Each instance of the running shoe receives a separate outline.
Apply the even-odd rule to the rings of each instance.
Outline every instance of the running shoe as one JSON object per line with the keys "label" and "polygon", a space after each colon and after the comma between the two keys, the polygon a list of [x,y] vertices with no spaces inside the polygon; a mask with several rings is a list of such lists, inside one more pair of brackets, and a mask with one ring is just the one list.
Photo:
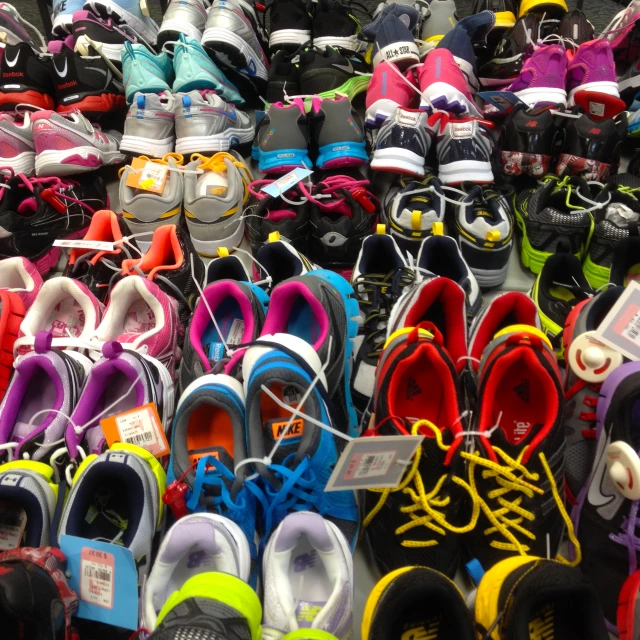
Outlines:
{"label": "running shoe", "polygon": [[269,75],[266,98],[267,103],[285,103],[285,91],[287,96],[299,96],[302,92],[300,85],[300,73],[298,64],[299,58],[298,53],[292,53],[282,48],[272,56],[269,71]]}
{"label": "running shoe", "polygon": [[108,451],[92,458],[78,468],[60,519],[59,535],[70,535],[87,539],[99,538],[118,542],[131,551],[136,562],[139,583],[145,580],[150,570],[154,537],[162,522],[163,516],[162,496],[165,489],[166,479],[165,472],[157,459],[145,449],[132,444],[114,443]]}
{"label": "running shoe", "polygon": [[562,19],[558,28],[558,33],[564,41],[571,40],[578,46],[594,40],[595,36],[594,27],[581,10],[577,8],[566,13]]}
{"label": "running shoe", "polygon": [[[399,109],[405,109],[413,107],[417,101],[415,92],[410,85],[414,85],[413,76],[410,72],[405,75],[393,63],[381,62],[374,70],[366,94],[366,106],[365,125],[372,127],[379,127]],[[407,81],[403,80],[404,75]]]}
{"label": "running shoe", "polygon": [[36,151],[35,170],[38,177],[65,176],[95,170],[99,167],[123,163],[127,157],[119,151],[119,145],[122,135],[116,131],[103,132],[97,125],[93,125],[78,111],[61,114],[50,111],[41,111],[33,114],[33,138]]}
{"label": "running shoe", "polygon": [[620,286],[626,286],[631,282],[638,279],[638,275],[640,272],[640,263],[637,252],[640,247],[640,239],[636,236],[632,236],[620,241],[617,245],[612,261],[610,276],[610,283]]}
{"label": "running shoe", "polygon": [[441,634],[463,640],[475,640],[477,636],[473,620],[462,593],[455,583],[436,570],[426,567],[403,567],[384,576],[375,586],[369,595],[365,606],[361,629],[361,640],[386,640],[390,638],[401,638],[404,633],[413,633],[415,638],[426,637],[433,634]]}
{"label": "running shoe", "polygon": [[160,94],[137,92],[134,96],[125,120],[123,137],[120,143],[120,150],[135,155],[145,155],[151,158],[160,158],[174,151],[175,139],[175,120],[176,100],[170,92],[166,91]]}
{"label": "running shoe", "polygon": [[273,533],[265,549],[263,560],[264,592],[263,610],[263,637],[282,637],[282,634],[298,631],[312,635],[317,630],[326,631],[339,640],[349,640],[352,636],[354,585],[353,562],[349,545],[343,534],[334,522],[315,513],[299,511],[287,516]]}
{"label": "running shoe", "polygon": [[266,288],[271,289],[287,279],[303,275],[313,270],[317,270],[318,266],[312,263],[290,243],[280,239],[279,233],[273,233],[265,244],[256,251],[256,258],[254,262],[253,273],[254,281],[261,281]]}
{"label": "running shoe", "polygon": [[284,48],[294,50],[311,41],[312,16],[311,8],[305,0],[276,0],[270,8],[270,23],[269,48],[273,51]]}
{"label": "running shoe", "polygon": [[145,45],[126,42],[121,56],[123,73],[123,82],[125,90],[126,102],[131,104],[136,93],[156,93],[171,92],[171,87],[174,77],[174,71],[171,59],[167,53],[163,51],[159,54],[154,54]]}
{"label": "running shoe", "polygon": [[163,19],[157,37],[158,45],[162,47],[165,43],[177,41],[180,34],[201,41],[207,19],[208,11],[211,6],[209,0],[172,0],[164,12]]}
{"label": "running shoe", "polygon": [[185,156],[191,153],[211,153],[228,150],[233,147],[252,142],[254,135],[254,128],[248,114],[238,110],[231,104],[226,102],[212,90],[194,90],[187,93],[178,93],[175,97],[176,101],[175,130],[176,137],[175,148],[176,152]]}
{"label": "running shoe", "polygon": [[0,110],[13,112],[20,103],[43,109],[54,109],[54,84],[50,58],[38,55],[29,44],[21,42],[13,45],[9,44],[5,46],[0,64]]}
{"label": "running shoe", "polygon": [[52,5],[52,13],[51,17],[53,25],[52,32],[54,36],[63,37],[71,33],[72,27],[73,13],[83,9],[84,0],[53,0]]}
{"label": "running shoe", "polygon": [[359,20],[353,15],[354,11],[352,6],[339,0],[319,0],[314,10],[312,23],[313,45],[321,50],[327,48],[358,52],[366,48],[366,44],[357,37],[362,27]]}
{"label": "running shoe", "polygon": [[199,513],[185,516],[171,526],[162,541],[142,594],[142,613],[141,624],[151,631],[155,630],[158,615],[171,594],[181,589],[186,581],[195,576],[211,572],[221,573],[236,577],[245,582],[249,582],[250,560],[248,542],[241,529],[230,519],[212,513]]}
{"label": "running shoe", "polygon": [[204,284],[211,284],[220,280],[234,280],[248,283],[252,282],[252,276],[240,257],[235,254],[230,254],[226,248],[221,248],[217,251],[218,257],[211,260],[207,266],[206,280]]}
{"label": "running shoe", "polygon": [[35,148],[33,138],[30,112],[26,111],[20,117],[8,114],[0,114],[0,171],[8,174],[10,169],[14,174],[22,173],[27,176],[34,174],[35,170]]}
{"label": "running shoe", "polygon": [[111,18],[115,20],[118,24],[125,25],[133,32],[140,35],[141,38],[152,45],[156,44],[158,32],[158,26],[147,14],[146,3],[144,4],[138,0],[85,0],[84,9],[89,10],[105,19]]}
{"label": "running shoe", "polygon": [[0,260],[0,290],[6,290],[19,296],[23,302],[26,311],[28,310],[34,302],[43,284],[42,277],[34,264],[24,257],[15,257]]}
{"label": "running shoe", "polygon": [[519,13],[518,18],[529,13],[534,13],[537,15],[544,15],[551,19],[557,20],[565,15],[568,10],[565,0],[523,0],[519,6]]}
{"label": "running shoe", "polygon": [[187,166],[184,181],[184,207],[187,227],[196,251],[202,256],[215,258],[217,247],[233,248],[241,243],[245,229],[243,212],[249,196],[248,186],[252,180],[252,176],[241,155],[236,152],[218,152],[209,158],[195,153]]}
{"label": "running shoe", "polygon": [[510,205],[499,189],[492,185],[484,186],[467,184],[462,187],[467,195],[459,197],[456,215],[456,231],[462,257],[469,267],[481,288],[488,288],[502,285],[506,279],[513,242],[513,225]]}
{"label": "running shoe", "polygon": [[[369,68],[363,57],[359,54],[345,50],[339,50],[329,46],[318,49],[317,45],[306,50],[300,55],[299,66],[299,78],[300,88],[297,93],[312,96],[317,95],[323,98],[339,98],[338,94],[344,94],[352,101],[359,94],[366,90],[370,81]],[[296,95],[295,86],[287,87],[287,95]],[[343,6],[336,0],[328,0],[336,5]]]}
{"label": "running shoe", "polygon": [[445,35],[453,30],[458,22],[458,17],[457,8],[454,0],[436,0],[429,3],[427,16],[422,19],[420,31],[420,39],[428,44],[433,44],[437,45]]}
{"label": "running shoe", "polygon": [[425,435],[425,439],[417,450],[397,489],[370,489],[365,492],[363,507],[363,525],[371,549],[375,549],[376,566],[384,574],[408,566],[429,566],[451,578],[455,576],[463,546],[462,534],[471,530],[477,518],[477,511],[471,512],[469,489],[463,481],[464,463],[458,452],[463,445],[463,427],[460,417],[461,398],[457,392],[458,379],[454,365],[442,344],[442,337],[437,338],[428,330],[415,327],[393,333],[388,339],[376,373],[374,404],[374,419],[363,437]]}
{"label": "running shoe", "polygon": [[597,588],[575,567],[570,567],[557,561],[529,555],[502,560],[483,576],[478,587],[475,604],[476,631],[491,638],[526,637],[526,633],[534,636],[539,631],[553,637],[561,636],[567,628],[586,640],[605,640],[609,637],[605,624],[602,606],[599,600]]}
{"label": "running shoe", "polygon": [[631,105],[635,97],[640,90],[640,60],[627,66],[626,70],[617,76],[618,87],[620,94],[626,105]]}
{"label": "running shoe", "polygon": [[372,65],[374,69],[379,64],[383,62],[393,63],[399,67],[405,68],[420,61],[418,47],[415,42],[413,32],[418,22],[419,13],[412,7],[405,5],[392,4],[387,6],[376,20],[368,25],[361,33],[361,37],[373,37]]}

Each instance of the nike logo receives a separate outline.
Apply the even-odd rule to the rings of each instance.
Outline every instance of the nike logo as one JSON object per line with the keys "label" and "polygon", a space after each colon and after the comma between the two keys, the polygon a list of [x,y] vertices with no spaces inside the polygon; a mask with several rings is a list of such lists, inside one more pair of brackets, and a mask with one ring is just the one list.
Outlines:
{"label": "nike logo", "polygon": [[611,427],[606,438],[600,438],[596,454],[596,462],[589,486],[587,498],[590,504],[596,507],[600,516],[607,520],[611,520],[616,514],[619,508],[626,498],[616,489],[615,485],[608,472],[606,462],[606,455],[607,449],[611,441]]}
{"label": "nike logo", "polygon": [[20,53],[19,49],[16,53],[14,60],[10,60],[7,53],[5,53],[5,60],[8,66],[10,67],[14,67],[17,63],[19,58]]}
{"label": "nike logo", "polygon": [[212,113],[215,113],[222,116],[226,116],[228,118],[233,121],[237,121],[237,115],[235,111],[228,111],[217,109],[211,109]]}
{"label": "nike logo", "polygon": [[61,72],[58,68],[55,62],[55,58],[53,61],[53,65],[57,74],[62,78],[66,77],[68,69],[68,61],[66,57],[65,57],[63,70]]}
{"label": "nike logo", "polygon": [[354,73],[354,69],[350,61],[349,60],[348,65],[344,65],[333,63],[332,66],[336,68],[344,71],[348,73]]}

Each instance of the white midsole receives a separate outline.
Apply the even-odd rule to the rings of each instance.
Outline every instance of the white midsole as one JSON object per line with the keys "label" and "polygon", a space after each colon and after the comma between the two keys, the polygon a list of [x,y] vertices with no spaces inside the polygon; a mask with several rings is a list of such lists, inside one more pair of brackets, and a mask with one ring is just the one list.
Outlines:
{"label": "white midsole", "polygon": [[356,52],[362,51],[366,49],[367,43],[358,39],[356,35],[347,37],[327,36],[313,39],[313,44],[324,50],[326,46],[341,48]]}
{"label": "white midsole", "polygon": [[173,136],[167,138],[156,140],[143,137],[124,134],[120,146],[120,150],[129,152],[135,154],[146,155],[151,158],[162,158],[165,154],[170,153],[174,150],[174,140]]}
{"label": "white midsole", "polygon": [[375,150],[371,164],[372,169],[388,170],[399,169],[406,171],[418,176],[424,176],[424,171],[425,159],[421,156],[411,151],[397,148],[391,148],[389,149],[381,149]]}
{"label": "white midsole", "polygon": [[493,182],[494,178],[490,162],[464,160],[439,165],[439,179],[445,184],[461,183],[465,181],[480,182]]}
{"label": "white midsole", "polygon": [[533,106],[538,103],[558,103],[566,106],[567,97],[565,89],[555,88],[531,88],[529,89],[525,89],[515,92],[515,95],[528,105]]}
{"label": "white midsole", "polygon": [[194,136],[178,138],[176,142],[176,153],[183,155],[194,153],[213,151],[227,151],[231,145],[232,138],[237,138],[240,144],[253,141],[254,136],[253,129],[229,129],[221,133],[208,136]]}
{"label": "white midsole", "polygon": [[271,34],[269,38],[269,46],[272,47],[277,45],[294,44],[304,44],[311,40],[311,32],[307,30],[289,29],[281,29],[283,30],[278,30]]}
{"label": "white midsole", "polygon": [[[74,148],[62,151],[50,150],[44,151],[38,154],[35,161],[35,170],[38,177],[60,176],[97,170],[100,166],[112,164],[119,162],[124,162],[126,156],[118,151],[106,152],[93,147],[86,146]],[[85,159],[91,155],[98,157],[101,161],[100,165],[92,166],[87,166],[71,163],[65,163],[65,160],[73,156],[79,156]]]}
{"label": "white midsole", "polygon": [[35,152],[26,151],[28,152],[23,152],[11,158],[6,158],[0,157],[0,171],[1,173],[3,168],[11,168],[15,174],[22,173],[26,175],[29,175],[34,172],[35,164]]}
{"label": "white midsole", "polygon": [[[95,42],[95,46],[110,60],[120,62],[121,60],[121,54],[124,49],[124,44],[114,44]],[[93,45],[88,41],[86,36],[82,35],[76,41],[74,48],[74,50],[84,56],[95,55],[90,51],[90,47],[93,48]]]}
{"label": "white midsole", "polygon": [[[216,240],[200,240],[196,238],[190,233],[191,240],[198,254],[205,257],[217,257],[217,248],[224,247],[230,250],[237,247],[242,241],[244,235],[245,227],[244,222],[240,222],[236,230],[230,236]],[[189,223],[189,219],[187,219],[187,225],[191,231]]]}
{"label": "white midsole", "polygon": [[580,85],[569,92],[568,97],[569,102],[572,103],[576,94],[581,91],[588,91],[606,94],[619,98],[620,96],[618,83],[616,82],[600,81],[602,82],[593,82]]}
{"label": "white midsole", "polygon": [[268,72],[263,61],[253,49],[253,48],[246,43],[242,37],[235,33],[227,30],[216,27],[207,28],[202,37],[202,45],[215,49],[212,45],[217,42],[221,42],[234,46],[246,59],[254,62],[256,70],[256,76],[266,80],[268,79]]}

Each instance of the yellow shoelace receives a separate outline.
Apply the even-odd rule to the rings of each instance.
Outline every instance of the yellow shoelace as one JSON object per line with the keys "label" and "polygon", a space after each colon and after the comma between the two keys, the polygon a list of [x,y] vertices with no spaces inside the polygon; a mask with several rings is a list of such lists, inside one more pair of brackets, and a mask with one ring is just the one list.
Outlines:
{"label": "yellow shoelace", "polygon": [[[483,533],[487,536],[498,532],[510,542],[491,541],[490,545],[495,548],[527,555],[531,547],[519,541],[511,529],[532,541],[537,537],[522,524],[535,520],[535,515],[521,506],[523,499],[521,494],[512,500],[507,499],[507,493],[518,492],[531,499],[534,495],[544,495],[544,490],[535,484],[540,478],[539,474],[530,472],[522,463],[522,459],[528,447],[522,450],[516,460],[497,447],[492,448],[503,463],[494,462],[481,456],[478,452],[471,453],[461,452],[462,457],[467,460],[471,495],[493,526],[486,529]],[[554,499],[567,528],[567,534],[574,547],[576,556],[572,562],[560,556],[555,559],[561,562],[575,567],[581,562],[581,550],[570,519],[558,490],[552,473],[544,454],[540,453],[539,458],[547,476]],[[488,492],[486,497],[490,500],[496,500],[501,507],[494,509],[479,495],[475,480],[475,470],[477,466],[484,467],[482,474],[483,479],[494,478],[499,487]]]}
{"label": "yellow shoelace", "polygon": [[210,157],[197,153],[191,155],[191,161],[200,160],[201,164],[196,169],[205,171],[208,170],[220,173],[227,171],[227,165],[225,159],[229,161],[238,169],[242,179],[244,192],[243,191],[242,203],[246,202],[249,194],[248,190],[248,186],[253,180],[252,175],[246,164],[240,161],[234,156],[227,152],[219,152]]}
{"label": "yellow shoelace", "polygon": [[[396,529],[396,535],[400,535],[417,527],[426,527],[441,535],[445,535],[446,531],[459,534],[466,533],[474,529],[479,515],[479,503],[474,499],[471,521],[463,527],[457,527],[447,522],[445,514],[442,510],[450,504],[450,497],[443,497],[439,495],[443,485],[448,477],[446,473],[441,476],[431,491],[426,492],[419,469],[420,461],[423,455],[423,449],[421,445],[417,450],[411,465],[399,486],[393,489],[369,489],[369,491],[381,494],[378,502],[365,518],[362,527],[367,527],[382,508],[391,493],[401,492],[409,496],[413,504],[400,508],[400,511],[409,515],[410,520]],[[419,428],[426,427],[433,431],[439,448],[446,452],[451,448],[443,443],[440,429],[428,420],[421,420],[414,424],[411,431],[412,435],[418,435]],[[438,539],[424,541],[418,540],[402,540],[401,545],[407,547],[426,547],[438,545]],[[462,487],[473,496],[471,486],[462,479],[456,476],[451,476],[452,481]]]}

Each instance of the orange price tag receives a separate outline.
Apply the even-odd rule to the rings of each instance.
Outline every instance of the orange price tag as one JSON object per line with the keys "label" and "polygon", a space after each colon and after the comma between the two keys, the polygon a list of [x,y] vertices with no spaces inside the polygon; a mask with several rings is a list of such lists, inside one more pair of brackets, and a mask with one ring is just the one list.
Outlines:
{"label": "orange price tag", "polygon": [[126,185],[132,188],[145,190],[153,193],[162,194],[168,174],[169,166],[140,158],[134,158],[131,163],[131,170],[127,176]]}

